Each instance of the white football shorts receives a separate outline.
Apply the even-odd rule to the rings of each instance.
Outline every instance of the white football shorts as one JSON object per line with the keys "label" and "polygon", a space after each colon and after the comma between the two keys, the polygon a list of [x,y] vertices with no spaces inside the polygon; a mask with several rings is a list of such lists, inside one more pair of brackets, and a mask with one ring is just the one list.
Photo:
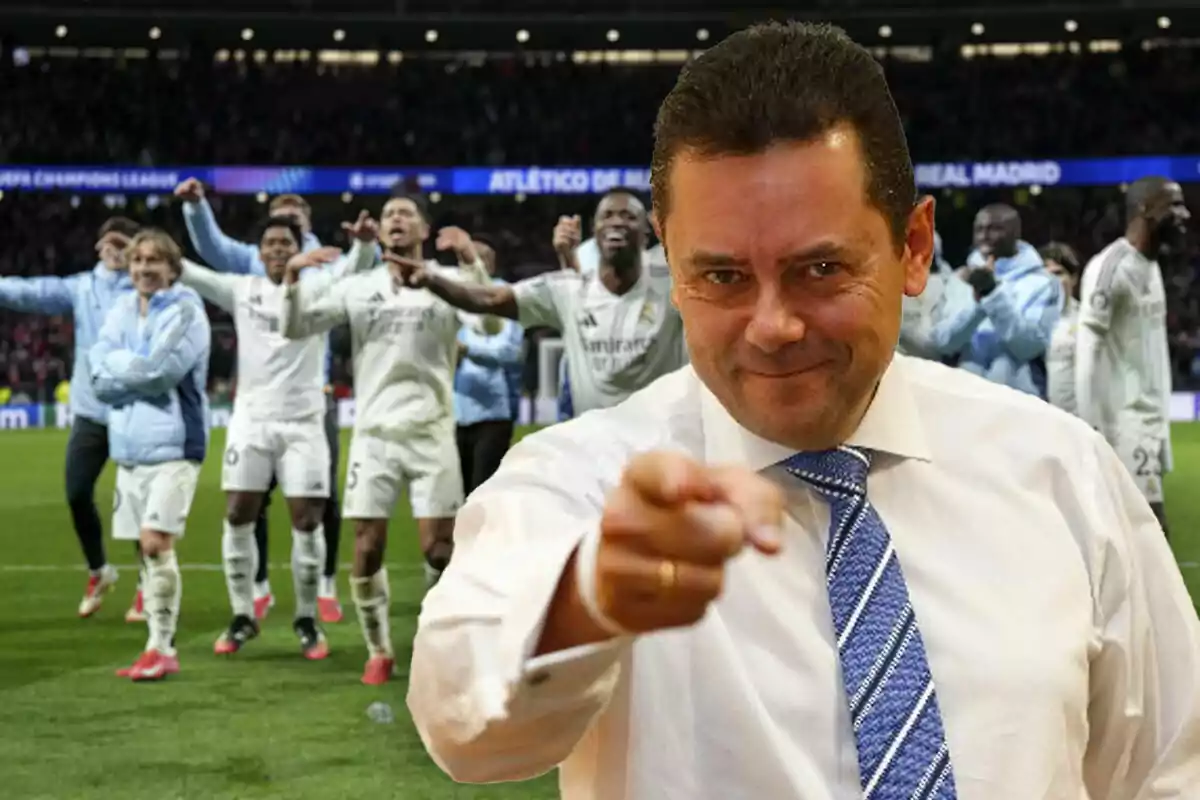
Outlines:
{"label": "white football shorts", "polygon": [[1161,503],[1164,499],[1162,480],[1163,468],[1163,441],[1159,436],[1147,434],[1136,429],[1118,432],[1115,438],[1114,449],[1134,480],[1140,491],[1149,503]]}
{"label": "white football shorts", "polygon": [[414,519],[453,518],[464,501],[461,471],[453,426],[425,432],[402,441],[387,440],[355,432],[349,452],[342,517],[350,519],[390,519],[401,491],[407,489]]}
{"label": "white football shorts", "polygon": [[117,540],[138,541],[143,528],[182,538],[195,494],[201,469],[201,463],[181,460],[150,465],[118,466],[113,504],[113,538]]}
{"label": "white football shorts", "polygon": [[286,498],[326,498],[330,496],[330,452],[322,414],[297,420],[255,421],[235,414],[229,424],[222,473],[222,490],[228,492],[267,492],[274,475]]}

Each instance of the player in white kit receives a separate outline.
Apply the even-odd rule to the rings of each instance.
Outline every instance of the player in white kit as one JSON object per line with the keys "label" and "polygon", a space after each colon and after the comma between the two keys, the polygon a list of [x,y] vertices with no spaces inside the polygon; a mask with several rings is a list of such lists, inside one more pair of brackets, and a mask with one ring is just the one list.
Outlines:
{"label": "player in white kit", "polygon": [[671,300],[672,282],[666,263],[645,261],[644,253],[648,227],[645,207],[636,196],[622,189],[606,194],[597,206],[595,233],[602,261],[595,273],[585,274],[568,269],[549,272],[511,285],[478,285],[452,281],[411,264],[407,275],[410,285],[424,286],[463,311],[516,319],[525,327],[547,326],[562,332],[575,414],[616,405],[634,392],[688,363],[680,317]]}
{"label": "player in white kit", "polygon": [[1063,288],[1063,303],[1059,319],[1052,332],[1045,358],[1047,379],[1047,400],[1057,407],[1074,414],[1078,413],[1075,383],[1075,360],[1078,334],[1079,308],[1078,296],[1081,267],[1075,251],[1067,244],[1052,242],[1039,249],[1047,270],[1061,280]]}
{"label": "player in white kit", "polygon": [[[273,216],[261,228],[259,254],[267,275],[223,273],[186,261],[182,279],[210,302],[233,315],[238,341],[238,386],[223,459],[222,488],[228,495],[222,542],[223,566],[234,618],[213,646],[218,655],[232,654],[260,633],[254,610],[254,580],[259,556],[255,544],[255,525],[272,480],[276,476],[288,505],[292,526],[292,573],[296,601],[293,628],[300,641],[301,653],[309,660],[323,660],[329,652],[325,637],[316,624],[319,579],[325,562],[324,510],[330,491],[330,449],[324,432],[326,337],[295,340],[283,337],[280,312],[287,270],[323,261],[321,250],[301,256],[302,228],[290,217]],[[354,226],[344,225],[356,241],[349,255],[331,268],[338,272],[369,268],[374,263],[375,224],[364,211]]]}
{"label": "player in white kit", "polygon": [[[355,522],[355,553],[351,580],[352,594],[369,652],[362,683],[374,686],[388,681],[395,670],[389,620],[390,592],[384,558],[388,523],[402,489],[407,489],[430,579],[435,581],[453,553],[453,519],[464,498],[453,411],[453,384],[458,348],[459,312],[430,293],[404,287],[386,264],[339,281],[326,274],[291,285],[283,297],[284,334],[291,338],[311,337],[347,321],[351,330],[356,410],[343,505],[344,518]],[[385,203],[380,220],[381,243],[389,252],[419,260],[430,230],[427,208],[419,196],[400,195]],[[438,235],[437,249],[456,251],[460,268],[427,267],[450,280],[491,281],[466,232],[456,228],[443,228]]]}
{"label": "player in white kit", "polygon": [[1076,397],[1080,416],[1106,437],[1128,469],[1167,532],[1161,476],[1172,466],[1169,424],[1171,378],[1166,321],[1166,300],[1158,256],[1179,243],[1190,218],[1179,183],[1152,176],[1131,184],[1126,195],[1127,226],[1125,236],[1112,243],[1089,262],[1083,274],[1076,356]]}

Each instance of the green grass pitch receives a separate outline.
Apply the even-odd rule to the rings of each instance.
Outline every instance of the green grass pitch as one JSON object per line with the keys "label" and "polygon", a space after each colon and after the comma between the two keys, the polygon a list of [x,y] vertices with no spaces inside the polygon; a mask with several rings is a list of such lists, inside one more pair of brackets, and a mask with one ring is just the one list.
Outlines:
{"label": "green grass pitch", "polygon": [[[395,518],[388,557],[393,592],[392,621],[400,678],[376,690],[358,683],[366,653],[348,596],[345,570],[339,576],[339,589],[348,615],[343,623],[326,627],[334,654],[324,663],[308,663],[299,657],[291,630],[291,573],[280,567],[271,572],[278,604],[264,624],[263,636],[233,659],[217,659],[210,647],[230,616],[219,564],[223,497],[219,490],[220,459],[208,459],[180,553],[185,587],[178,642],[183,672],[162,684],[138,686],[113,676],[114,669],[132,662],[145,641],[144,626],[124,624],[122,617],[136,583],[131,554],[122,543],[109,543],[111,561],[124,566],[120,583],[96,618],[80,621],[74,614],[85,580],[62,493],[64,431],[6,431],[0,435],[4,455],[0,501],[0,752],[0,796],[33,800],[43,798],[197,799],[208,800],[395,798],[402,800],[539,799],[557,796],[552,775],[527,784],[486,787],[458,786],[443,776],[426,756],[404,707],[405,675],[423,584],[414,527],[404,513]],[[1174,428],[1177,471],[1167,480],[1167,498],[1177,554],[1194,597],[1200,598],[1200,492],[1200,423]],[[272,565],[287,563],[291,545],[283,502],[273,504]],[[396,718],[392,725],[372,722],[365,711],[375,700],[390,704]],[[102,515],[108,515],[113,473],[110,465],[98,490]],[[351,542],[346,529],[341,546],[342,562],[350,559]],[[215,431],[213,449],[220,453],[222,431]]]}

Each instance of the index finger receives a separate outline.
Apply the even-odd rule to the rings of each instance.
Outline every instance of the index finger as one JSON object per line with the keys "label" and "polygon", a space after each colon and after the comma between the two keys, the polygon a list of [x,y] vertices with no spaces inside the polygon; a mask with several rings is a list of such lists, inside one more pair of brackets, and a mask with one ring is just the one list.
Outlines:
{"label": "index finger", "polygon": [[641,454],[635,457],[625,469],[623,481],[637,492],[646,501],[658,506],[673,506],[690,501],[699,502],[714,502],[721,499],[720,487],[711,477],[708,469],[702,464],[682,454],[660,451]]}

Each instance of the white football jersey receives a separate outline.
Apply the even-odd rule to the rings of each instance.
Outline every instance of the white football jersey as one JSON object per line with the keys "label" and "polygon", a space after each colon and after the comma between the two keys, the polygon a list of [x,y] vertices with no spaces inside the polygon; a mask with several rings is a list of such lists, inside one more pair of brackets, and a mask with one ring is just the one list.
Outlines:
{"label": "white football jersey", "polygon": [[1088,262],[1082,277],[1079,325],[1097,333],[1101,339],[1100,363],[1090,387],[1077,387],[1080,397],[1089,396],[1092,404],[1098,404],[1099,421],[1106,430],[1112,425],[1126,429],[1132,426],[1163,428],[1167,425],[1171,385],[1170,359],[1166,326],[1166,298],[1160,267],[1135,249],[1126,238],[1119,238]]}
{"label": "white football jersey", "polygon": [[237,387],[234,412],[254,420],[295,420],[323,413],[325,408],[323,388],[326,380],[327,341],[323,336],[294,340],[283,337],[280,310],[284,287],[262,276],[219,273],[197,264],[186,262],[180,280],[194,288],[203,298],[233,315],[237,337]]}
{"label": "white football jersey", "polygon": [[613,295],[603,284],[596,273],[584,274],[563,270],[549,272],[514,284],[520,323],[527,328],[545,326],[562,332],[575,414],[615,405],[660,377],[680,368],[688,362],[681,318],[670,300],[671,280],[666,262],[644,260],[643,276],[625,295]]}
{"label": "white football jersey", "polygon": [[[453,421],[453,379],[457,362],[457,334],[464,314],[429,291],[397,285],[386,265],[340,279],[325,275],[295,284],[283,297],[284,330],[288,336],[307,337],[347,322],[351,331],[356,409],[355,432],[397,441],[430,426]],[[429,262],[429,268],[454,279],[480,282],[491,281],[481,263],[455,269]]]}
{"label": "white football jersey", "polygon": [[1052,332],[1045,358],[1047,377],[1047,398],[1050,403],[1057,407],[1074,414],[1078,412],[1076,399],[1075,372],[1077,331],[1079,318],[1079,302],[1072,297],[1066,295],[1066,302],[1059,320]]}

